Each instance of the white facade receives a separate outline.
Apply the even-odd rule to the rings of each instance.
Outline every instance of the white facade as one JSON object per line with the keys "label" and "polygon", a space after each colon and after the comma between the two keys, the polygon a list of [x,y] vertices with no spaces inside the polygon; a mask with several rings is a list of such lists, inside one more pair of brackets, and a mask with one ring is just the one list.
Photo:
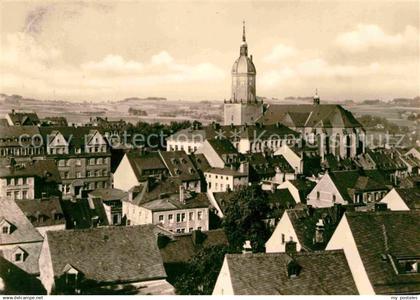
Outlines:
{"label": "white facade", "polygon": [[337,203],[337,204],[341,204],[345,205],[349,203],[345,200],[344,200],[339,191],[336,187],[333,181],[328,173],[326,173],[317,184],[314,188],[308,195],[308,199],[307,204],[316,207],[330,207]]}
{"label": "white facade", "polygon": [[336,250],[343,249],[350,269],[357,288],[360,295],[376,295],[367,274],[360,255],[355,242],[349,225],[345,213],[336,229],[325,250]]}
{"label": "white facade", "polygon": [[35,195],[35,177],[11,177],[7,178],[0,178],[0,198],[7,198],[11,200],[34,199]]}
{"label": "white facade", "polygon": [[240,173],[228,175],[222,175],[218,173],[214,173],[210,171],[204,173],[205,178],[207,183],[207,190],[210,192],[225,192],[229,190],[235,191],[238,187],[243,186],[247,186],[249,182],[247,173],[241,174]]}
{"label": "white facade", "polygon": [[115,172],[113,177],[114,179],[114,188],[123,190],[124,191],[128,192],[131,188],[140,184],[127,156],[127,154],[126,153],[117,168]]}
{"label": "white facade", "polygon": [[167,142],[166,150],[169,151],[177,151],[182,150],[188,154],[188,155],[193,153],[197,151],[197,149],[201,147],[204,143],[204,141],[200,141],[196,139],[183,139],[169,138],[171,139],[167,139],[166,144]]}
{"label": "white facade", "polygon": [[127,224],[132,225],[139,225],[150,224],[159,225],[172,232],[177,233],[187,233],[196,230],[206,231],[209,230],[209,208],[176,209],[172,210],[158,211],[153,211],[144,207],[134,204],[128,201],[123,201],[123,213],[127,218]]}
{"label": "white facade", "polygon": [[291,241],[296,242],[296,250],[300,252],[302,248],[295,231],[288,215],[287,211],[285,211],[271,236],[265,245],[266,249],[266,253],[286,252],[285,251],[286,242]]}
{"label": "white facade", "polygon": [[276,155],[282,155],[285,159],[293,168],[294,169],[296,174],[302,174],[303,172],[303,161],[302,157],[295,153],[289,146],[284,144],[273,154]]}
{"label": "white facade", "polygon": [[386,203],[388,208],[392,211],[407,211],[411,209],[408,207],[395,188],[394,188],[389,192],[385,195],[385,197],[379,202],[384,203]]}
{"label": "white facade", "polygon": [[225,255],[222,267],[214,287],[212,295],[234,295],[233,287],[232,285],[230,272],[227,260]]}
{"label": "white facade", "polygon": [[224,168],[225,164],[223,160],[213,148],[210,143],[206,140],[201,148],[199,148],[196,152],[196,153],[201,154],[203,154],[206,158],[210,166],[216,168]]}

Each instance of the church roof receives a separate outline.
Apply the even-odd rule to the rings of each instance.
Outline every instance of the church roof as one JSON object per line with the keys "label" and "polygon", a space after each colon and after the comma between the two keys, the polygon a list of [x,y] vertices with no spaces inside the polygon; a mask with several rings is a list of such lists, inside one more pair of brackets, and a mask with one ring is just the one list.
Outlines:
{"label": "church roof", "polygon": [[244,73],[251,74],[256,74],[256,69],[251,59],[247,56],[241,55],[234,63],[232,67],[232,74]]}
{"label": "church roof", "polygon": [[307,104],[301,105],[270,105],[265,113],[258,121],[267,124],[274,124],[278,122],[282,123],[287,126],[298,127],[320,127],[324,128],[341,127],[349,128],[363,127],[355,118],[352,113],[344,109],[341,105],[331,104],[321,104],[317,105]]}

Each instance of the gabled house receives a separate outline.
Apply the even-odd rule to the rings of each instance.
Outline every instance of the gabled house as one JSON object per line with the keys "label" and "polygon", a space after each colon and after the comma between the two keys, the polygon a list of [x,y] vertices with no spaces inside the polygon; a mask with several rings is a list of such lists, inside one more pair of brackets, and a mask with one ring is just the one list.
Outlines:
{"label": "gabled house", "polygon": [[202,147],[201,147],[195,152],[198,154],[203,154],[206,158],[212,168],[223,168],[240,162],[241,156],[238,151],[230,141],[226,139],[220,138],[216,138],[214,139],[209,139],[204,142]]}
{"label": "gabled house", "polygon": [[392,211],[401,211],[416,210],[420,210],[420,188],[394,188],[386,194],[380,202],[387,204],[388,209]]}
{"label": "gabled house", "polygon": [[158,152],[142,153],[129,152],[125,154],[114,174],[114,188],[120,189],[124,191],[127,191],[145,181],[150,177],[155,178],[161,178],[168,175],[168,171]]}
{"label": "gabled house", "polygon": [[154,224],[159,225],[169,231],[176,233],[187,233],[196,230],[209,230],[209,211],[210,203],[206,193],[198,193],[187,190],[177,178],[169,178],[164,180],[155,182],[151,181],[140,184],[128,192],[128,198],[123,203],[123,216],[128,225]]}
{"label": "gabled house", "polygon": [[286,252],[287,248],[291,246],[296,247],[296,251],[311,251],[324,250],[326,246],[341,218],[344,210],[341,206],[337,205],[330,208],[319,208],[315,209],[311,207],[288,209],[284,212],[280,220],[268,241],[266,243],[266,253],[282,252]]}
{"label": "gabled house", "polygon": [[298,178],[294,180],[287,180],[278,186],[278,189],[282,190],[283,189],[287,189],[293,197],[296,203],[301,203],[306,204],[308,194],[309,194],[316,185],[317,184],[313,181],[303,178]]}
{"label": "gabled house", "polygon": [[361,172],[357,171],[338,171],[325,173],[313,189],[308,195],[308,199],[307,204],[316,207],[325,207],[332,206],[335,204],[340,204],[345,205],[349,204],[364,205],[377,202],[388,192],[389,188],[385,183],[387,182],[374,171],[371,172],[367,171]]}
{"label": "gabled house", "polygon": [[51,197],[49,198],[40,199],[20,200],[16,200],[16,203],[28,219],[43,237],[46,231],[57,230],[65,230],[66,226],[66,222],[62,208],[58,197]]}
{"label": "gabled house", "polygon": [[43,238],[40,234],[26,217],[16,203],[12,200],[4,199],[0,199],[0,256],[1,256],[16,266],[32,276],[38,276],[40,272],[38,260],[42,246]]}
{"label": "gabled house", "polygon": [[200,175],[193,162],[187,154],[183,151],[158,151],[159,154],[168,171],[169,176],[178,178],[186,189],[200,193],[201,191],[201,179]]}
{"label": "gabled house", "polygon": [[327,250],[343,249],[355,282],[360,294],[367,295],[418,294],[420,293],[420,211],[410,211],[400,212],[395,211],[373,212],[345,213],[327,246]]}
{"label": "gabled house", "polygon": [[225,254],[224,261],[213,291],[213,295],[357,295],[358,291],[355,284],[343,251],[317,251],[319,252],[279,253],[261,253]]}
{"label": "gabled house", "polygon": [[71,230],[47,232],[39,260],[41,268],[40,278],[48,293],[65,294],[174,294],[174,288],[166,281],[167,277],[157,243],[154,226],[150,225],[143,226],[115,227],[105,227],[82,230]]}
{"label": "gabled house", "polygon": [[40,123],[38,116],[35,112],[17,112],[13,109],[11,113],[7,113],[5,117],[7,121],[9,126],[38,126]]}
{"label": "gabled house", "polygon": [[0,159],[0,197],[4,197],[15,200],[28,199],[38,199],[53,196],[61,196],[61,190],[60,192],[62,181],[58,169],[54,161],[49,159],[43,160],[33,160],[17,162],[13,159]]}
{"label": "gabled house", "polygon": [[295,148],[287,146],[289,145],[284,145],[278,149],[274,154],[274,155],[278,155],[283,156],[286,161],[290,164],[294,170],[295,174],[303,174],[304,162],[302,153],[295,151]]}

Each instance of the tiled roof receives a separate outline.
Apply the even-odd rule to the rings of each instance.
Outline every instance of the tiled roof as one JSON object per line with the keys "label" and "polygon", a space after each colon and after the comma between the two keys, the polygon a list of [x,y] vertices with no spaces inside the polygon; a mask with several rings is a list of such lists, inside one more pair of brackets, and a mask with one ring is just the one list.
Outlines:
{"label": "tiled roof", "polygon": [[[337,207],[321,208],[290,209],[286,211],[289,218],[292,224],[299,241],[304,249],[308,251],[324,250],[326,246],[333,234],[344,212],[344,208],[340,206],[335,206]],[[320,220],[323,220],[324,226],[324,243],[315,243],[314,240],[316,229],[316,225]]]}
{"label": "tiled roof", "polygon": [[0,234],[0,245],[9,244],[14,244],[34,242],[43,240],[42,236],[38,232],[30,222],[15,202],[11,200],[5,199],[0,199],[0,223],[4,221],[12,225],[12,230],[10,234]]}
{"label": "tiled roof", "polygon": [[191,193],[191,195],[185,199],[185,203],[182,203],[178,193],[170,195],[165,195],[160,199],[151,200],[140,204],[143,207],[152,211],[161,211],[182,209],[201,208],[206,208],[210,206],[210,202],[209,201],[206,193]]}
{"label": "tiled roof", "polygon": [[124,191],[119,189],[113,188],[100,188],[94,190],[90,192],[89,193],[90,196],[101,198],[101,200],[106,201],[121,200],[127,197],[127,192]]}
{"label": "tiled roof", "polygon": [[366,155],[367,155],[372,159],[375,164],[375,168],[382,170],[391,170],[389,171],[398,170],[403,170],[407,168],[403,160],[402,160],[397,152],[391,149],[376,149],[374,150],[368,149]]}
{"label": "tiled roof", "polygon": [[33,226],[37,227],[46,226],[61,225],[66,223],[59,199],[57,198],[47,198],[49,199],[21,200],[17,200],[16,203],[31,222]]}
{"label": "tiled roof", "polygon": [[205,247],[220,245],[228,245],[228,241],[223,229],[218,229],[214,230],[206,231],[201,232],[200,241],[195,244],[192,233],[179,235],[176,236],[160,249],[163,261],[165,264],[169,263],[173,263],[188,262],[193,256],[198,249]]}
{"label": "tiled roof", "polygon": [[162,160],[160,156],[157,152],[144,153],[144,154],[134,152],[130,152],[126,154],[129,161],[136,175],[139,180],[144,176],[143,171],[146,170],[161,170],[163,171],[167,169]]}
{"label": "tiled roof", "polygon": [[201,170],[199,171],[204,172],[207,170],[211,167],[206,158],[204,154],[191,154],[190,157],[194,164],[197,170]]}
{"label": "tiled roof", "polygon": [[299,179],[291,180],[290,179],[290,183],[296,187],[298,189],[301,201],[305,202],[306,200],[307,195],[312,191],[316,184],[315,182],[308,180],[304,178],[297,178]]}
{"label": "tiled roof", "polygon": [[39,263],[39,257],[41,252],[42,246],[42,241],[37,241],[39,242],[24,243],[17,245],[14,247],[6,247],[1,250],[3,257],[12,262],[14,262],[15,256],[15,251],[23,251],[24,255],[24,261],[20,262],[15,262],[16,265],[21,269],[30,274],[38,276],[40,274]]}
{"label": "tiled roof", "polygon": [[76,148],[74,147],[80,148],[84,147],[89,140],[89,136],[92,136],[95,132],[100,131],[97,127],[83,126],[76,127],[70,126],[47,126],[39,128],[40,132],[44,139],[45,144],[47,141],[51,142],[52,138],[47,136],[54,135],[58,132],[62,134],[66,141],[70,143],[70,148]]}
{"label": "tiled roof", "polygon": [[18,267],[12,263],[2,257],[1,250],[0,253],[0,277],[4,285],[3,289],[0,291],[4,295],[42,295],[46,294],[45,288],[43,286],[40,280],[34,276],[29,274]]}
{"label": "tiled roof", "polygon": [[413,210],[420,210],[420,190],[419,188],[415,188],[405,189],[397,188],[396,190],[397,192],[403,200],[408,207]]}
{"label": "tiled roof", "polygon": [[286,122],[283,124],[287,126],[306,127],[313,127],[330,128],[335,127],[344,128],[342,127],[348,128],[363,127],[354,117],[351,112],[347,111],[341,105],[329,104],[311,105],[307,105],[270,105],[265,113],[258,121],[259,121],[265,124],[274,124],[288,119],[287,116],[289,116],[289,121],[291,120],[292,124]]}
{"label": "tiled roof", "polygon": [[11,177],[36,177],[40,178],[45,182],[61,183],[61,178],[55,161],[50,159],[44,160],[39,160],[23,162],[16,163],[14,167],[5,166],[5,164],[10,164],[5,160],[1,160],[0,166],[0,177],[6,178]]}
{"label": "tiled roof", "polygon": [[158,151],[164,163],[168,169],[171,176],[175,177],[179,177],[183,181],[192,181],[201,180],[198,172],[189,156],[183,151]]}
{"label": "tiled roof", "polygon": [[89,228],[93,226],[100,225],[104,226],[109,225],[105,210],[101,199],[91,199],[94,205],[94,209],[90,208],[88,199],[84,198],[74,202],[68,200],[61,202],[62,207],[63,211],[67,224],[67,228]]}
{"label": "tiled roof", "polygon": [[229,140],[225,139],[209,139],[208,142],[216,152],[218,155],[231,154],[237,154],[238,152],[237,150]]}
{"label": "tiled roof", "polygon": [[[360,256],[370,281],[374,289],[377,294],[391,294],[398,293],[402,294],[419,293],[420,289],[420,273],[406,274],[397,274],[394,268],[391,260],[406,257],[420,257],[420,211],[397,212],[393,211],[391,212],[376,212],[346,213],[346,217]],[[389,255],[393,259],[383,259],[382,255]]]}
{"label": "tiled roof", "polygon": [[[0,126],[0,145],[5,147],[10,146],[17,146],[15,147],[21,146],[20,143],[24,145],[30,145],[32,142],[32,137],[38,136],[40,132],[38,126],[9,126],[11,127],[4,126]],[[21,138],[30,138],[25,141]]]}
{"label": "tiled roof", "polygon": [[380,178],[377,173],[368,171],[361,172],[357,170],[352,171],[338,171],[330,172],[329,174],[340,194],[344,199],[350,203],[353,201],[353,196],[354,192],[359,191],[369,191],[382,190],[386,190],[389,188],[382,182],[380,182]]}
{"label": "tiled roof", "polygon": [[214,174],[231,176],[240,177],[247,177],[248,175],[248,173],[241,173],[238,169],[234,168],[224,167],[226,168],[211,168],[205,171],[205,173],[209,173]]}
{"label": "tiled roof", "polygon": [[40,121],[36,113],[32,112],[13,112],[8,114],[14,125],[35,125],[39,124]]}
{"label": "tiled roof", "polygon": [[155,234],[153,225],[139,225],[141,226],[118,227],[105,227],[82,230],[48,231],[47,236],[51,257],[54,276],[59,276],[63,274],[64,267],[68,264],[83,273],[86,279],[95,281],[99,283],[114,282],[131,282],[165,278],[166,274],[164,269],[162,259],[157,244],[157,239]]}
{"label": "tiled roof", "polygon": [[[351,295],[358,294],[352,275],[343,251],[323,251],[306,253],[304,252],[297,253],[292,256],[285,253],[234,254],[227,254],[225,257],[227,261],[231,278],[233,290],[235,295],[332,295]],[[293,261],[299,265],[300,271],[296,277],[292,278],[288,277],[288,265]]]}

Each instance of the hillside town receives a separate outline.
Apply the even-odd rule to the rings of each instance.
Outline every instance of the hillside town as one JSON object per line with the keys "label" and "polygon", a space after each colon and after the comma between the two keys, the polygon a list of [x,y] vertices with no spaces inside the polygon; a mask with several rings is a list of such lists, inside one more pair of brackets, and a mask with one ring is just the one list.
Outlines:
{"label": "hillside town", "polygon": [[[237,58],[231,69],[231,95],[223,103],[223,121],[204,125],[197,121],[136,126],[124,120],[115,121],[98,116],[83,124],[72,124],[63,117],[40,118],[36,111],[9,111],[0,122],[0,294],[63,295],[365,295],[420,294],[420,148],[417,140],[409,147],[386,144],[380,147],[372,144],[365,128],[350,111],[338,104],[324,103],[315,86],[312,104],[269,104],[257,96],[256,82],[257,72],[249,48],[244,24]],[[149,111],[133,111],[129,113],[147,115]]]}

